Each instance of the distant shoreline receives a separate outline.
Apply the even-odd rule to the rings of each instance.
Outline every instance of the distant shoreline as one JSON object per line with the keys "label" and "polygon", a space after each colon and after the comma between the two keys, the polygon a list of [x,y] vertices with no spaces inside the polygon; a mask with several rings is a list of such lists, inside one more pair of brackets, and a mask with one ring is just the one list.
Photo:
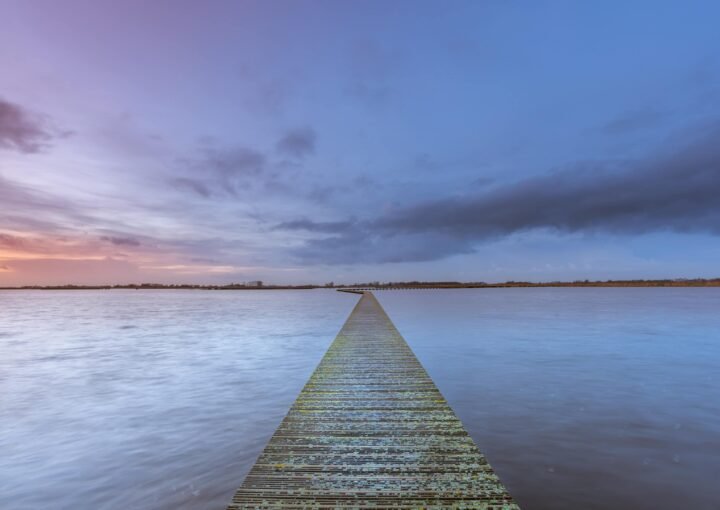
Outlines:
{"label": "distant shoreline", "polygon": [[374,290],[451,289],[488,288],[522,288],[545,287],[720,287],[720,277],[712,279],[674,279],[652,280],[623,280],[556,282],[534,282],[512,281],[494,283],[478,282],[421,282],[417,281],[381,283],[377,282],[342,285],[329,284],[325,285],[244,285],[240,284],[218,285],[189,285],[181,284],[175,285],[153,284],[149,283],[120,285],[72,285],[0,287],[0,290],[133,290],[244,290],[248,291],[269,290],[348,289]]}

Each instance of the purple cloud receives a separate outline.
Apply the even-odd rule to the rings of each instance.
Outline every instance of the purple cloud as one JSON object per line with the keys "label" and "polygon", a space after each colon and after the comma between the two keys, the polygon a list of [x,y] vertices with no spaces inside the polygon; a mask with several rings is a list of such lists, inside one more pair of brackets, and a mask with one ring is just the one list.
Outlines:
{"label": "purple cloud", "polygon": [[278,152],[291,157],[298,158],[302,158],[315,152],[316,134],[314,130],[306,127],[290,130],[278,141],[277,146]]}
{"label": "purple cloud", "polygon": [[102,236],[100,239],[102,240],[118,246],[127,246],[136,247],[141,244],[137,239],[130,237],[106,236]]}
{"label": "purple cloud", "polygon": [[48,146],[53,137],[52,131],[43,117],[32,114],[20,106],[0,98],[0,148],[10,149],[25,153],[36,153]]}

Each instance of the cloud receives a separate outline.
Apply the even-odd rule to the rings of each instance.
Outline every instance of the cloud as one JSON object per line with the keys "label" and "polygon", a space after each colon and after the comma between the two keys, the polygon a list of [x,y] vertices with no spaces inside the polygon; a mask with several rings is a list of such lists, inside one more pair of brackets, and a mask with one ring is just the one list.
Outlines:
{"label": "cloud", "polygon": [[349,48],[349,72],[346,93],[362,104],[373,109],[378,109],[387,106],[396,92],[391,85],[391,79],[398,71],[404,60],[401,54],[396,50],[385,47],[372,40],[358,41]]}
{"label": "cloud", "polygon": [[141,245],[140,241],[134,238],[130,237],[105,236],[104,236],[100,238],[102,240],[118,246],[125,246],[136,247]]}
{"label": "cloud", "polygon": [[349,95],[354,97],[364,104],[373,108],[380,108],[386,106],[389,102],[393,94],[393,90],[387,85],[375,83],[371,80],[359,78],[348,86],[346,90]]}
{"label": "cloud", "polygon": [[47,124],[47,120],[42,117],[32,114],[20,106],[0,98],[0,148],[10,149],[25,153],[36,153],[48,146],[53,137],[52,130]]}
{"label": "cloud", "polygon": [[188,191],[194,194],[205,198],[218,195],[223,195],[237,196],[243,191],[251,189],[256,181],[263,178],[267,165],[267,157],[261,152],[247,147],[219,148],[210,146],[203,149],[199,157],[184,162],[184,175],[170,179],[169,184],[182,191]]}
{"label": "cloud", "polygon": [[244,102],[251,112],[264,116],[281,114],[285,110],[286,104],[291,93],[291,87],[284,80],[274,79],[267,79],[256,83],[254,87],[250,92],[251,97]]}
{"label": "cloud", "polygon": [[536,228],[548,228],[566,232],[601,230],[616,233],[641,233],[659,230],[720,232],[720,152],[720,130],[716,129],[704,139],[677,151],[638,162],[619,165],[606,162],[578,164],[571,168],[495,188],[490,192],[474,196],[425,202],[399,211],[377,220],[373,227],[392,235],[404,233],[439,232],[481,240],[490,237]]}
{"label": "cloud", "polygon": [[316,134],[312,128],[304,127],[306,128],[299,128],[288,131],[277,143],[276,147],[278,152],[287,156],[298,158],[302,158],[315,152]]}
{"label": "cloud", "polygon": [[226,178],[233,178],[251,175],[257,175],[261,173],[265,166],[265,156],[260,152],[253,149],[242,147],[221,150],[215,149],[207,149],[205,152],[205,158],[200,163],[205,170]]}
{"label": "cloud", "polygon": [[276,224],[274,230],[299,231],[320,234],[334,234],[329,236],[307,240],[303,245],[295,249],[294,254],[301,260],[311,263],[319,261],[330,264],[379,263],[433,260],[460,253],[468,253],[472,251],[472,246],[467,240],[452,238],[441,233],[428,233],[393,236],[374,229],[371,222],[350,219],[341,221],[318,222],[307,219],[299,219]]}
{"label": "cloud", "polygon": [[342,187],[334,185],[328,185],[316,184],[309,190],[307,194],[307,198],[311,201],[317,203],[322,203],[326,202],[334,195],[340,191],[342,191]]}
{"label": "cloud", "polygon": [[14,236],[8,234],[0,233],[0,247],[13,248],[20,248],[24,245],[23,241],[20,237]]}
{"label": "cloud", "polygon": [[149,161],[162,159],[171,155],[171,150],[167,140],[159,134],[147,131],[143,126],[142,122],[133,115],[127,112],[116,114],[110,114],[104,117],[101,123],[91,132],[92,142],[112,151],[120,158]]}
{"label": "cloud", "polygon": [[306,263],[351,264],[413,262],[437,260],[453,255],[473,252],[472,244],[468,240],[460,239],[438,233],[401,235],[388,236],[372,232],[368,229],[356,227],[338,235],[309,240],[294,250],[294,255]]}
{"label": "cloud", "polygon": [[207,185],[201,181],[196,179],[186,178],[183,177],[179,178],[175,178],[171,180],[171,184],[180,190],[189,191],[202,197],[206,198],[210,196],[211,192]]}
{"label": "cloud", "polygon": [[571,167],[469,195],[432,200],[393,210],[371,220],[326,223],[301,220],[277,225],[282,228],[335,235],[309,239],[296,250],[296,255],[305,261],[327,263],[430,260],[470,251],[479,243],[526,231],[544,229],[559,233],[602,232],[620,235],[649,233],[659,231],[720,233],[720,125],[706,130],[693,142],[673,151],[665,151],[641,161],[619,163],[608,161],[575,164]]}
{"label": "cloud", "polygon": [[322,202],[327,200],[336,190],[336,186],[323,186],[315,183],[320,177],[305,173],[301,175],[303,167],[303,159],[315,152],[316,134],[312,128],[300,128],[286,132],[275,146],[275,151],[264,151],[241,146],[231,147],[216,145],[216,141],[210,140],[203,141],[203,145],[194,157],[181,160],[173,175],[166,179],[167,184],[178,191],[204,198],[229,199],[234,202],[236,198],[264,200],[271,196],[277,196],[304,201]]}
{"label": "cloud", "polygon": [[647,128],[651,128],[658,125],[667,118],[667,114],[658,110],[652,109],[642,109],[638,110],[628,111],[601,127],[601,131],[608,135],[622,135]]}
{"label": "cloud", "polygon": [[8,266],[4,265],[0,265],[0,271],[9,272],[10,270],[10,268]]}
{"label": "cloud", "polygon": [[46,259],[38,258],[25,260],[16,260],[12,262],[12,270],[3,275],[2,284],[11,286],[20,285],[54,285],[77,284],[95,285],[125,283],[129,283],[138,280],[141,274],[136,266],[128,261],[118,260],[110,258],[100,259],[66,259],[50,258]]}
{"label": "cloud", "polygon": [[482,176],[476,178],[471,181],[471,186],[482,187],[484,187],[492,185],[495,181],[496,180],[492,177]]}
{"label": "cloud", "polygon": [[4,228],[19,231],[42,232],[61,232],[70,227],[78,227],[94,223],[92,216],[79,209],[78,204],[60,196],[45,192],[6,178],[0,175],[0,224]]}
{"label": "cloud", "polygon": [[302,230],[311,232],[330,233],[340,233],[345,232],[351,229],[355,226],[356,222],[351,220],[334,222],[317,222],[306,219],[299,219],[280,223],[273,228],[276,230]]}
{"label": "cloud", "polygon": [[244,62],[239,64],[236,70],[243,83],[244,93],[241,100],[246,109],[253,114],[266,118],[270,116],[275,117],[282,116],[293,96],[293,92],[298,82],[298,77],[285,72],[278,76],[266,73],[267,69],[257,63]]}
{"label": "cloud", "polygon": [[208,264],[219,264],[219,262],[217,259],[205,257],[192,257],[188,260],[193,263]]}

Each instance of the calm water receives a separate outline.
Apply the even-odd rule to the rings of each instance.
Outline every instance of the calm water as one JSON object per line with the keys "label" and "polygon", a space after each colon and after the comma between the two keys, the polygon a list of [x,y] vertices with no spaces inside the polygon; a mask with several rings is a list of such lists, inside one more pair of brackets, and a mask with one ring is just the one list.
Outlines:
{"label": "calm water", "polygon": [[[320,290],[254,292],[152,291],[0,292],[0,509],[223,509],[356,302],[356,296]],[[719,510],[720,500],[720,289],[492,289],[445,291],[384,291],[376,295],[524,509]]]}

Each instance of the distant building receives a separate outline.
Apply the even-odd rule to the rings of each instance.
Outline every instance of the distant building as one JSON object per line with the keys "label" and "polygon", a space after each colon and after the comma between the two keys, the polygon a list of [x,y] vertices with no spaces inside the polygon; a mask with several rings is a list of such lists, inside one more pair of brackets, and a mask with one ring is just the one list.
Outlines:
{"label": "distant building", "polygon": [[259,280],[255,281],[250,281],[246,283],[246,287],[261,287],[263,286],[263,282]]}

